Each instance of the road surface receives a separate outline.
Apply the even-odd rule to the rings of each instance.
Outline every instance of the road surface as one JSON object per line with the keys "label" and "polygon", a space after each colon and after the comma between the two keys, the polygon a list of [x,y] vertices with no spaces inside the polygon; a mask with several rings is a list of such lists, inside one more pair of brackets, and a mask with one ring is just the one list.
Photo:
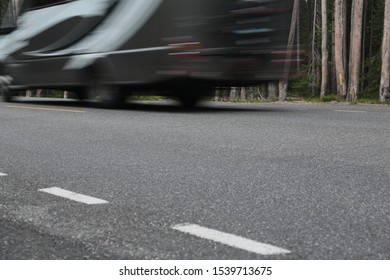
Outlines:
{"label": "road surface", "polygon": [[390,108],[386,106],[317,104],[235,104],[209,103],[188,112],[167,101],[129,104],[120,110],[107,110],[91,106],[84,106],[74,101],[57,101],[35,98],[0,104],[0,259],[272,259],[390,259]]}

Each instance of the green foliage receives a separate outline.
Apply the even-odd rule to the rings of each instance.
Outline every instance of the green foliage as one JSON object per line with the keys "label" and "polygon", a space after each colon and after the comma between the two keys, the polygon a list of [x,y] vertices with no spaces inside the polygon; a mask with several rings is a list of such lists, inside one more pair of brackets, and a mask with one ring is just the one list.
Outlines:
{"label": "green foliage", "polygon": [[296,97],[297,96],[309,98],[307,97],[316,97],[318,94],[319,83],[318,82],[313,76],[307,74],[306,70],[302,70],[301,72],[295,74],[290,81],[289,84],[291,95]]}
{"label": "green foliage", "polygon": [[321,96],[321,101],[324,102],[340,102],[344,100],[340,100],[342,99],[336,95],[330,95],[322,97]]}
{"label": "green foliage", "polygon": [[381,53],[383,30],[384,8],[384,0],[377,0],[375,1],[370,1],[367,7],[368,24],[365,28],[365,35],[366,33],[365,44],[366,47],[364,51],[365,56],[363,73],[361,73],[362,88],[360,98],[371,100],[370,99],[378,100],[379,89],[381,73]]}
{"label": "green foliage", "polygon": [[44,90],[42,96],[44,97],[59,98],[63,98],[64,94],[64,91],[56,90]]}
{"label": "green foliage", "polygon": [[365,73],[361,75],[361,79],[363,82],[364,86],[362,91],[361,92],[360,97],[363,98],[374,98],[378,99],[378,95],[380,86],[381,68],[381,61],[379,53],[378,55],[371,57],[367,58],[365,62],[366,66],[365,71]]}
{"label": "green foliage", "polygon": [[129,100],[138,101],[152,101],[163,100],[167,98],[165,97],[154,95],[131,95],[129,98]]}
{"label": "green foliage", "polygon": [[[356,103],[372,104],[381,104],[378,98],[377,97],[375,98],[358,98],[358,99]],[[387,104],[389,104],[388,101]]]}

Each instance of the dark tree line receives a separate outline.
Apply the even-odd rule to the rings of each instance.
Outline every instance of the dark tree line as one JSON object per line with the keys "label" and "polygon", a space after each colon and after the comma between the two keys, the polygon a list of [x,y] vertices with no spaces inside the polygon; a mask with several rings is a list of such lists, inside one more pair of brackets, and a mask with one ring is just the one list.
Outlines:
{"label": "dark tree line", "polygon": [[[307,57],[308,63],[304,64],[304,70],[299,72],[292,84],[292,91],[296,90],[302,94],[307,94],[324,96],[333,94],[339,96],[341,100],[355,101],[359,98],[375,98],[384,103],[389,96],[389,49],[390,41],[389,36],[390,24],[389,20],[390,0],[299,0],[301,10],[301,27],[304,31],[301,44],[305,45],[309,51]],[[305,92],[305,87],[313,89]]]}

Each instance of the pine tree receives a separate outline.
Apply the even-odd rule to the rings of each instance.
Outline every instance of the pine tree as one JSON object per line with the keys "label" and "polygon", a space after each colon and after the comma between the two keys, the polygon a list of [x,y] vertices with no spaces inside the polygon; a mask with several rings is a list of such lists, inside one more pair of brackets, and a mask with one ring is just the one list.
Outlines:
{"label": "pine tree", "polygon": [[321,17],[322,21],[321,39],[322,37],[321,50],[322,59],[321,66],[321,97],[324,97],[326,95],[328,88],[329,71],[328,64],[329,57],[328,44],[328,25],[327,0],[321,0]]}
{"label": "pine tree", "polygon": [[380,95],[379,93],[381,103],[383,103],[387,100],[385,99],[390,97],[389,85],[390,81],[390,15],[390,0],[386,0],[385,5],[384,30],[383,34],[382,51],[382,69],[381,74],[380,91]]}
{"label": "pine tree", "polygon": [[346,64],[346,7],[346,0],[335,0],[335,65],[336,69],[337,89],[337,95],[340,97],[345,98],[347,89],[346,82],[346,74],[345,70]]}
{"label": "pine tree", "polygon": [[363,14],[364,0],[353,0],[352,4],[351,23],[350,55],[349,64],[349,83],[347,96],[347,100],[352,102],[356,101],[359,91],[359,79],[361,58],[362,40],[362,32]]}

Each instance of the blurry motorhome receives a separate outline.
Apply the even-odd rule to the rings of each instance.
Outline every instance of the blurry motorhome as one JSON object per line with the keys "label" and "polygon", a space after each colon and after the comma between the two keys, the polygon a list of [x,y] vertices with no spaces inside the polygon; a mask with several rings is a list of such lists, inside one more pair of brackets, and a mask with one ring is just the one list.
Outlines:
{"label": "blurry motorhome", "polygon": [[1,27],[0,52],[1,90],[6,101],[11,101],[18,91],[30,89],[58,89],[76,92],[79,99],[97,99],[110,106],[118,105],[132,92],[142,90],[159,90],[161,94],[176,97],[186,105],[192,105],[216,87],[244,86],[266,81],[280,80],[286,76],[285,60],[292,5],[290,0],[106,0],[75,0],[71,1],[39,0],[10,0]]}

